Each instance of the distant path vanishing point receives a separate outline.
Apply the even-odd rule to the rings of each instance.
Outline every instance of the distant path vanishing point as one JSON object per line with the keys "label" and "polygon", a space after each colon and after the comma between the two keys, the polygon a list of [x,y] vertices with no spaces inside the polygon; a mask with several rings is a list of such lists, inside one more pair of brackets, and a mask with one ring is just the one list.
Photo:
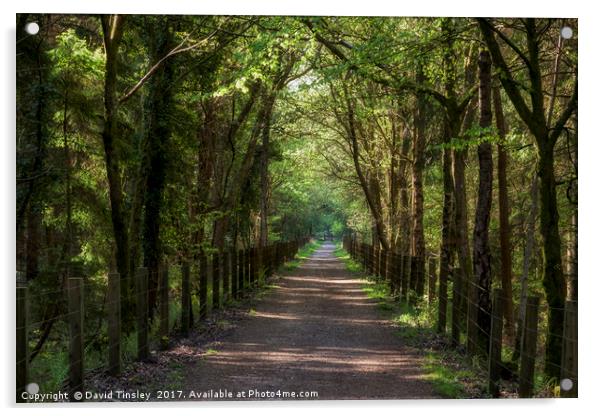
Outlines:
{"label": "distant path vanishing point", "polygon": [[218,352],[205,356],[198,364],[186,369],[185,387],[196,391],[223,390],[238,392],[253,390],[259,392],[317,392],[319,399],[392,399],[437,398],[420,365],[421,358],[415,349],[405,346],[389,322],[381,316],[374,300],[369,299],[362,289],[362,282],[354,278],[341,261],[333,255],[334,245],[327,242],[297,269],[288,273],[276,282],[277,287],[261,300],[253,313],[232,332],[224,337],[215,348]]}

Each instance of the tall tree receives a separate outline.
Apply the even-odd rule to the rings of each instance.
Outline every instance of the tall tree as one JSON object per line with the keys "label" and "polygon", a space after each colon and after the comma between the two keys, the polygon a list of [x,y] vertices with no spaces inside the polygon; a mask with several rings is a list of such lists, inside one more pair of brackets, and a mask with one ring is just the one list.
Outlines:
{"label": "tall tree", "polygon": [[122,308],[125,312],[122,316],[127,317],[130,306],[128,301],[129,287],[129,241],[125,210],[120,163],[116,143],[117,107],[116,91],[118,63],[118,51],[123,32],[125,17],[120,15],[104,15],[100,17],[102,26],[105,52],[104,105],[104,126],[102,132],[106,170],[109,188],[109,196],[113,229],[113,236],[115,243],[115,256],[117,269],[121,276],[122,288]]}
{"label": "tall tree", "polygon": [[490,298],[491,284],[491,259],[489,241],[489,228],[492,199],[493,175],[493,165],[492,148],[489,136],[491,135],[490,128],[492,123],[491,100],[491,60],[488,50],[481,50],[479,57],[479,108],[480,112],[479,125],[482,130],[481,136],[485,139],[478,145],[479,175],[478,200],[475,215],[475,221],[473,239],[473,267],[474,278],[472,291],[476,295],[472,300],[476,304],[469,304],[469,308],[476,309],[476,314],[471,314],[471,318],[476,316],[477,328],[477,343],[479,350],[487,354],[489,343],[491,316],[491,302]]}
{"label": "tall tree", "polygon": [[508,193],[507,176],[508,155],[504,144],[507,129],[504,115],[499,86],[494,85],[492,92],[497,131],[499,138],[497,149],[498,158],[497,165],[498,187],[499,232],[500,244],[500,257],[501,261],[500,274],[502,288],[504,295],[504,306],[505,328],[507,334],[513,339],[515,335],[515,327],[512,282],[512,258],[510,238],[511,238],[509,197]]}
{"label": "tall tree", "polygon": [[[554,148],[566,124],[577,108],[577,97],[578,93],[576,74],[572,93],[556,120],[548,123],[545,110],[543,82],[541,70],[540,42],[542,41],[542,31],[549,30],[538,26],[536,19],[522,19],[525,34],[526,51],[500,30],[488,19],[480,18],[478,22],[495,66],[500,72],[500,81],[518,114],[534,137],[538,155],[537,167],[540,184],[539,190],[540,204],[540,230],[543,241],[544,270],[543,283],[549,308],[548,317],[548,332],[546,340],[546,373],[553,377],[559,377],[560,373],[562,342],[563,312],[566,295],[566,283],[563,273],[559,227],[559,218],[554,167]],[[501,39],[509,48],[513,56],[517,57],[526,67],[530,105],[525,100],[515,76],[511,70],[499,44],[497,38]]]}
{"label": "tall tree", "polygon": [[25,27],[29,19],[39,15],[21,14],[17,18],[16,62],[18,70],[16,76],[17,155],[16,164],[17,173],[16,186],[16,204],[17,270],[24,271],[28,280],[35,278],[38,272],[39,240],[39,230],[42,208],[39,196],[43,189],[47,172],[45,166],[49,136],[48,127],[50,116],[48,103],[50,86],[49,81],[48,40],[47,36],[49,16],[40,16],[40,22],[45,28],[36,37],[26,33]]}
{"label": "tall tree", "polygon": [[[174,72],[173,68],[174,60],[170,59],[163,63],[150,80],[148,94],[145,100],[145,111],[147,115],[145,139],[148,164],[148,171],[144,193],[144,205],[143,242],[144,264],[149,270],[149,311],[152,318],[156,304],[159,270],[162,254],[160,237],[161,215],[166,178],[168,147],[171,134],[172,114],[174,88],[173,84]],[[149,35],[150,62],[158,62],[173,49],[173,29],[170,16],[161,16],[153,19],[152,30]]]}
{"label": "tall tree", "polygon": [[[412,243],[412,255],[424,260],[425,254],[425,245],[423,219],[424,215],[423,173],[425,162],[426,128],[427,118],[427,96],[423,93],[416,93],[416,99],[417,103],[414,122],[415,127],[413,136],[412,157],[412,231],[411,235]],[[425,82],[424,68],[422,63],[418,63],[416,74],[416,81],[419,85]],[[424,279],[424,267],[422,263],[418,266],[422,268],[416,272],[418,282]]]}

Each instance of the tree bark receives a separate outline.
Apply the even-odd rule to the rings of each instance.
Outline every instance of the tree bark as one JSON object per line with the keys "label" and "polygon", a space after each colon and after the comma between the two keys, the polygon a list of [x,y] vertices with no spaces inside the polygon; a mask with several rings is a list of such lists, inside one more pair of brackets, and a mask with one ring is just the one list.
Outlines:
{"label": "tree bark", "polygon": [[264,124],[262,128],[261,164],[261,175],[260,182],[261,186],[260,207],[260,221],[259,244],[260,247],[265,247],[268,243],[268,221],[269,187],[269,156],[270,136],[271,120],[272,112],[271,109],[265,116]]}
{"label": "tree bark", "polygon": [[[254,161],[258,138],[261,131],[262,122],[258,120],[263,120],[262,115],[266,111],[265,106],[274,104],[266,101],[263,108],[259,110],[258,119],[255,124],[239,169],[230,185],[228,192],[224,196],[220,209],[224,212],[222,216],[214,221],[214,229],[212,242],[214,247],[224,249],[226,233],[228,229],[230,221],[231,211],[238,204],[243,185],[248,178],[249,173]],[[257,82],[251,88],[250,95],[234,122],[230,125],[228,133],[229,140],[234,140],[238,131],[248,118],[257,100],[259,93],[262,88],[261,83]],[[220,153],[217,149],[215,153]],[[214,186],[216,185],[214,177]],[[216,171],[215,165],[213,170]]]}
{"label": "tree bark", "polygon": [[[535,244],[536,220],[538,209],[538,180],[534,173],[530,187],[530,198],[531,202],[526,223],[524,249],[523,253],[522,270],[520,281],[520,299],[517,323],[517,334],[522,334],[526,315],[526,306],[528,293],[529,277],[531,266],[531,262],[533,251]],[[522,336],[517,336],[515,340],[515,348],[513,354],[512,360],[518,362],[520,356]]]}
{"label": "tree bark", "polygon": [[520,52],[521,58],[528,66],[530,107],[525,101],[515,81],[497,42],[492,24],[487,19],[479,18],[478,22],[486,44],[500,73],[500,80],[508,96],[512,102],[518,114],[535,138],[538,154],[537,170],[540,183],[540,231],[543,241],[544,272],[543,284],[549,309],[548,316],[548,332],[546,340],[546,360],[545,371],[548,376],[558,378],[560,374],[562,347],[563,313],[566,294],[566,283],[563,273],[559,228],[558,224],[559,220],[554,169],[554,150],[556,143],[566,124],[577,108],[578,86],[577,78],[575,77],[573,93],[554,124],[546,119],[540,64],[539,41],[543,37],[537,27],[535,19],[524,19],[527,48],[526,53]]}
{"label": "tree bark", "polygon": [[[157,303],[157,293],[159,282],[159,266],[161,262],[162,252],[160,237],[162,201],[166,178],[168,145],[171,134],[170,110],[173,104],[172,99],[173,60],[167,60],[155,73],[150,81],[149,92],[144,110],[148,116],[146,131],[149,169],[144,196],[143,248],[144,258],[144,266],[148,268],[149,278],[149,316],[152,320]],[[151,63],[157,61],[169,53],[173,46],[173,33],[168,17],[163,16],[156,19],[153,30],[150,34]]]}
{"label": "tree bark", "polygon": [[125,329],[129,328],[130,316],[132,311],[129,299],[129,247],[128,230],[126,224],[123,198],[122,181],[119,164],[119,157],[115,146],[116,136],[117,109],[116,94],[117,72],[117,54],[123,31],[124,16],[115,15],[102,15],[101,20],[105,50],[104,110],[104,124],[102,135],[105,157],[106,170],[109,187],[109,195],[114,238],[115,242],[115,258],[117,269],[120,274],[122,283],[122,315]]}
{"label": "tree bark", "polygon": [[348,131],[351,143],[353,163],[368,205],[373,217],[375,232],[382,247],[388,250],[389,246],[386,235],[381,211],[374,196],[371,191],[371,186],[362,169],[359,158],[359,147],[353,106],[345,88],[345,94]]}
{"label": "tree bark", "polygon": [[[17,119],[16,146],[17,151],[16,164],[16,262],[17,270],[26,272],[27,279],[35,278],[38,253],[35,242],[36,238],[34,227],[41,213],[37,196],[42,191],[47,150],[49,118],[49,94],[48,79],[50,66],[47,51],[48,46],[45,34],[41,32],[35,36],[25,36],[16,43],[16,65],[18,69],[16,76],[16,115]],[[19,38],[23,36],[30,14],[17,14],[17,33]],[[41,26],[45,27],[46,15],[41,22]],[[33,224],[26,224],[31,219]]]}
{"label": "tree bark", "polygon": [[540,229],[543,239],[544,273],[543,285],[546,293],[546,299],[549,306],[548,321],[549,332],[546,341],[546,374],[559,378],[561,358],[563,325],[564,316],[563,312],[566,295],[566,283],[563,273],[561,253],[561,244],[558,226],[559,218],[556,191],[556,181],[554,171],[554,146],[542,144],[539,154],[538,173],[540,181]]}
{"label": "tree bark", "polygon": [[211,180],[215,155],[215,141],[219,125],[219,121],[217,115],[220,105],[220,98],[210,97],[201,105],[199,111],[203,113],[197,131],[197,161],[196,172],[197,180],[195,192],[195,200],[193,206],[191,218],[194,222],[195,226],[192,239],[193,245],[198,251],[199,254],[203,252],[203,242],[205,238],[205,221],[203,217],[209,210],[209,201],[208,197],[211,191]]}
{"label": "tree bark", "polygon": [[[475,121],[478,105],[478,97],[474,96],[470,101],[467,107],[463,122],[460,138],[463,142],[459,147],[453,149],[453,167],[455,214],[455,224],[454,228],[457,259],[460,270],[461,293],[469,294],[469,284],[473,281],[472,258],[470,246],[468,219],[468,208],[466,190],[466,177],[465,172],[468,149],[466,142],[470,141],[469,132]],[[478,51],[476,44],[472,43],[467,53],[467,62],[464,69],[465,75],[465,89],[468,90],[474,86],[476,82]],[[460,305],[459,310],[461,318],[465,318],[468,309],[467,296],[460,296]],[[462,319],[461,325],[466,326],[466,320]]]}
{"label": "tree bark", "polygon": [[511,340],[515,338],[515,327],[512,282],[512,257],[510,240],[511,236],[511,232],[509,220],[510,214],[507,180],[507,170],[508,156],[503,143],[500,143],[505,139],[507,130],[504,115],[499,87],[497,85],[492,88],[492,95],[495,113],[496,125],[500,141],[497,146],[498,154],[498,161],[497,165],[498,177],[498,198],[499,220],[499,228],[501,267],[500,273],[503,296],[503,309],[506,322],[505,329],[507,334]]}
{"label": "tree bark", "polygon": [[[490,297],[491,283],[491,259],[488,233],[492,200],[493,171],[492,147],[490,141],[485,141],[478,145],[479,173],[479,190],[475,218],[475,223],[473,239],[473,260],[474,284],[477,291],[477,321],[478,329],[477,344],[480,351],[486,355],[488,351],[489,343],[491,316],[491,301]],[[491,127],[492,120],[491,105],[491,62],[488,50],[481,50],[479,58],[479,99],[480,117],[479,124],[482,129],[487,129]]]}
{"label": "tree bark", "polygon": [[[424,258],[425,254],[425,245],[423,221],[424,211],[423,182],[423,172],[425,163],[426,123],[426,115],[427,109],[425,93],[416,93],[417,105],[417,109],[415,115],[415,133],[413,137],[414,140],[412,150],[412,208],[411,212],[412,218],[412,234],[411,232],[412,244],[411,250],[413,256]],[[416,81],[420,84],[425,82],[425,77],[422,64],[418,65],[416,77]],[[424,272],[418,274],[418,276],[424,276]]]}

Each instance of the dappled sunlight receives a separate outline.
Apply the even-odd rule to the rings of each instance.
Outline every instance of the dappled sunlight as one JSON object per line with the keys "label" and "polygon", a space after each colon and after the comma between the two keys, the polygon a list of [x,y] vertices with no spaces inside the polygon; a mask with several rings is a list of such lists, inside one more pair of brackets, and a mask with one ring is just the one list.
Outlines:
{"label": "dappled sunlight", "polygon": [[301,319],[298,317],[293,315],[280,313],[276,314],[274,314],[263,312],[255,312],[253,317],[260,318],[279,319],[290,320],[294,320]]}
{"label": "dappled sunlight", "polygon": [[[203,358],[195,368],[193,376],[202,389],[225,388],[236,390],[269,388],[318,390],[321,398],[396,397],[426,397],[432,394],[424,379],[424,374],[417,362],[420,358],[416,351],[408,349],[390,328],[390,322],[378,312],[377,300],[369,298],[363,288],[365,283],[350,276],[341,261],[333,257],[334,244],[325,244],[295,270],[280,278],[278,287],[256,306],[243,324],[216,346],[218,353]],[[410,379],[413,383],[410,391],[398,387]]]}

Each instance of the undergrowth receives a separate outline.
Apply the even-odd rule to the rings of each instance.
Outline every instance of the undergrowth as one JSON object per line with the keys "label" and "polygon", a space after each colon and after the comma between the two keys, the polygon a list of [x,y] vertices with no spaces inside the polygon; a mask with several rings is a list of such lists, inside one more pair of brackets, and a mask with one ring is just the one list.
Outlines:
{"label": "undergrowth", "polygon": [[369,298],[375,300],[379,311],[387,317],[399,330],[395,333],[404,340],[405,344],[416,348],[424,354],[422,365],[426,378],[431,382],[436,393],[446,398],[473,398],[486,397],[486,374],[478,367],[473,365],[468,357],[456,351],[446,338],[436,333],[435,328],[437,313],[436,306],[421,299],[414,305],[404,301],[400,301],[391,296],[387,283],[383,279],[365,274],[361,264],[352,259],[348,253],[339,245],[334,253],[345,265],[346,269],[362,280],[364,291]]}
{"label": "undergrowth", "polygon": [[309,258],[321,245],[320,243],[312,239],[312,240],[299,249],[294,259],[287,262],[282,266],[285,271],[291,271],[299,267],[301,263]]}
{"label": "undergrowth", "polygon": [[[56,323],[53,333],[38,356],[33,361],[30,367],[30,379],[38,384],[41,392],[54,392],[62,389],[66,384],[69,369],[68,352],[68,329],[63,321]],[[106,368],[107,360],[106,344],[108,340],[106,322],[103,322],[98,330],[98,342],[88,344],[85,350],[84,374]],[[181,317],[181,271],[179,267],[171,267],[169,275],[169,324],[170,332],[176,336]],[[299,267],[302,262],[310,257],[321,244],[312,239],[308,244],[301,247],[294,259],[284,264],[279,271],[291,271]],[[122,337],[122,358],[124,366],[135,361],[137,356],[137,336],[135,331]],[[259,277],[260,287],[253,290],[253,298],[254,302],[261,300],[268,292],[279,286],[266,281],[262,269]],[[159,319],[152,321],[149,331],[150,350],[159,348],[158,332],[159,326]],[[230,299],[224,303],[225,307],[238,307],[241,301]],[[211,303],[212,295],[212,285],[210,280],[208,289],[209,309],[214,309]],[[192,296],[192,307],[194,311],[198,310],[199,301],[197,296]],[[253,315],[255,311],[252,307],[249,314]]]}

